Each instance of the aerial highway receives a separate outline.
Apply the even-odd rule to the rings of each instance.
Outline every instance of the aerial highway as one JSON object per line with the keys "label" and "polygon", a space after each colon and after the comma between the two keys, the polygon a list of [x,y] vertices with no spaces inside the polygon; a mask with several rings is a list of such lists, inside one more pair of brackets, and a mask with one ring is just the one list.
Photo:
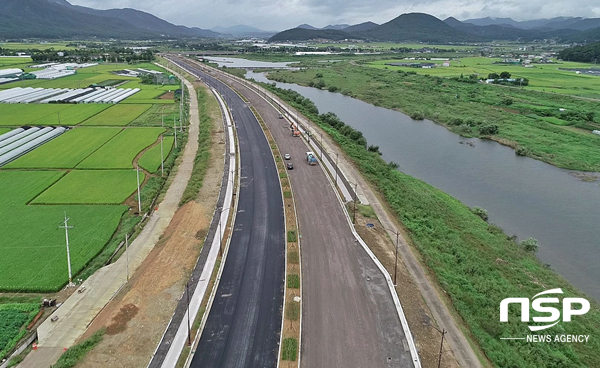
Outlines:
{"label": "aerial highway", "polygon": [[267,141],[257,120],[247,105],[236,93],[219,81],[199,70],[190,70],[223,96],[232,114],[238,138],[241,172],[237,213],[229,250],[216,294],[192,361],[192,367],[275,367],[277,363],[281,328],[285,263],[285,231],[282,195],[276,166]]}
{"label": "aerial highway", "polygon": [[303,295],[301,362],[302,367],[414,367],[414,361],[409,348],[412,337],[406,337],[385,277],[354,236],[335,191],[323,170],[318,166],[309,166],[305,159],[307,147],[302,139],[292,136],[288,123],[279,118],[279,111],[252,90],[229,76],[218,74],[220,79],[248,99],[250,104],[255,107],[269,127],[282,153],[290,153],[295,169],[288,172],[292,182],[298,215],[301,239]]}

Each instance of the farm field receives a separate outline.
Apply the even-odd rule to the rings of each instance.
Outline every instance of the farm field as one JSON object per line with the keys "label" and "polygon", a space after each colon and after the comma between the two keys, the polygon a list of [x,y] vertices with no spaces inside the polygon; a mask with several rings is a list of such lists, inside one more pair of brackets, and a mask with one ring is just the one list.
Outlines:
{"label": "farm field", "polygon": [[[74,228],[70,231],[71,251],[74,275],[84,269],[107,245],[112,246],[112,237],[120,223],[127,228],[138,222],[134,215],[123,216],[130,206],[121,204],[137,190],[136,173],[133,169],[133,161],[142,151],[156,142],[158,137],[168,129],[161,128],[155,114],[146,115],[143,122],[156,127],[121,128],[150,111],[161,111],[163,102],[173,104],[173,100],[155,100],[146,96],[143,104],[135,103],[131,105],[87,104],[74,105],[70,104],[0,104],[0,134],[22,125],[58,125],[59,114],[61,124],[75,127],[58,137],[1,168],[0,173],[0,221],[3,225],[0,234],[0,291],[33,292],[50,292],[59,290],[67,281],[66,263],[64,255],[64,231],[59,226],[66,212]],[[1,85],[1,89],[17,87],[29,83],[42,88],[59,87],[77,88],[105,81],[133,82],[132,86],[151,91],[150,95],[162,94],[171,87],[141,85],[138,78],[115,76],[111,71],[133,67],[126,64],[103,64],[79,70],[77,75],[54,80],[35,80]],[[160,188],[155,177],[151,179],[154,186],[142,187],[142,195],[152,199]],[[178,115],[178,108],[172,105],[165,108],[169,115]],[[137,64],[134,68],[159,69],[151,64]],[[31,64],[31,60],[21,59],[16,62]],[[141,183],[147,176],[140,172]],[[164,156],[170,151],[171,142]]]}
{"label": "farm field", "polygon": [[107,104],[80,104],[76,105],[70,104],[0,104],[0,116],[3,116],[0,120],[0,125],[5,126],[40,125],[64,125],[71,126],[76,125],[85,120],[112,106]]}
{"label": "farm field", "polygon": [[141,115],[151,107],[151,105],[145,104],[132,104],[126,105],[118,104],[84,121],[81,125],[114,126],[123,126],[127,125]]}
{"label": "farm field", "polygon": [[[592,68],[593,64],[565,62],[546,64],[536,64],[531,68],[526,68],[521,65],[492,64],[503,60],[498,58],[468,57],[450,61],[451,67],[441,67],[443,61],[429,60],[381,60],[370,62],[368,66],[381,69],[412,71],[418,74],[445,77],[467,77],[472,74],[477,74],[481,77],[486,77],[491,73],[500,73],[504,71],[511,73],[511,78],[526,78],[530,81],[527,89],[591,98],[600,98],[600,77],[580,74],[571,71],[559,70],[565,68]],[[435,68],[429,69],[384,65],[392,62],[415,62],[440,64]]]}
{"label": "farm field", "polygon": [[78,104],[76,105],[66,105],[68,106],[65,110],[60,110],[55,114],[46,115],[46,116],[31,123],[33,125],[61,125],[72,126],[80,124],[80,122],[98,114],[107,109],[111,108],[112,105],[108,104]]}
{"label": "farm field", "polygon": [[21,328],[33,320],[40,308],[39,303],[8,303],[4,304],[0,304],[0,359],[4,357],[6,352],[14,347],[18,341],[27,331]]}
{"label": "farm field", "polygon": [[11,130],[13,129],[10,128],[0,127],[0,135],[1,135],[10,131]]}
{"label": "farm field", "polygon": [[76,167],[79,169],[129,169],[133,168],[133,160],[142,150],[156,142],[159,135],[166,131],[161,128],[126,128],[120,133],[82,162]]}
{"label": "farm field", "polygon": [[145,112],[132,121],[128,126],[163,126],[163,121],[165,126],[173,126],[173,120],[179,118],[179,106],[175,106],[174,104],[168,105],[161,105],[155,104],[149,109]]}
{"label": "farm field", "polygon": [[[125,201],[137,188],[136,172],[132,170],[74,170],[67,174],[37,197],[30,203],[35,204],[119,204]],[[144,173],[140,172],[140,182],[142,183],[144,179]]]}
{"label": "farm field", "polygon": [[[29,64],[32,62],[32,58],[13,57],[0,57],[0,69],[8,68],[12,68],[15,65]],[[2,47],[1,44],[0,47]]]}
{"label": "farm field", "polygon": [[73,50],[77,48],[72,46],[67,46],[66,42],[30,43],[6,42],[8,43],[0,43],[0,48],[11,50],[31,50],[35,49],[40,50],[46,50],[51,48],[69,50]]}
{"label": "farm field", "polygon": [[69,130],[58,137],[12,162],[4,167],[14,169],[18,168],[22,169],[45,168],[50,169],[55,168],[68,169],[73,168],[79,163],[107,142],[116,135],[121,132],[121,128],[106,128],[82,127]]}
{"label": "farm field", "polygon": [[65,172],[53,171],[4,171],[0,172],[0,185],[3,194],[0,198],[0,218],[4,229],[0,235],[0,290],[29,292],[59,290],[67,281],[66,265],[64,261],[64,231],[57,227],[64,218],[64,212],[72,219],[70,224],[74,226],[71,236],[71,254],[74,274],[82,269],[102,248],[114,231],[127,207],[123,206],[33,206],[26,204],[63,176]]}
{"label": "farm field", "polygon": [[[161,160],[161,147],[160,143],[154,146],[146,151],[143,156],[138,160],[140,167],[151,173],[155,173],[160,170]],[[174,136],[165,136],[163,142],[163,153],[164,157],[167,157],[171,151],[174,143]]]}

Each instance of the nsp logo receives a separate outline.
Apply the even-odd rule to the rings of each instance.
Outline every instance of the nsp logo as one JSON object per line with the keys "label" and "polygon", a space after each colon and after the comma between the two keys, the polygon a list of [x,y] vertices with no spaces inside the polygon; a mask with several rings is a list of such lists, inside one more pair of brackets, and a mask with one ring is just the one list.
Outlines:
{"label": "nsp logo", "polygon": [[[549,304],[555,304],[560,303],[559,299],[555,297],[539,298],[540,296],[550,294],[563,294],[563,291],[559,288],[545,291],[537,294],[532,298],[533,300],[531,307],[536,311],[542,313],[550,313],[550,316],[539,316],[533,317],[533,322],[544,322],[552,324],[541,326],[528,326],[531,331],[540,331],[551,327],[557,324],[560,320],[561,313],[559,309],[551,306],[543,306]],[[562,313],[564,322],[570,322],[573,315],[585,315],[590,309],[590,304],[588,300],[581,298],[564,298],[562,304]],[[521,322],[530,322],[530,300],[527,298],[506,298],[501,301],[500,306],[500,322],[508,322],[508,307],[510,303],[521,304]],[[581,309],[573,309],[573,305],[581,305]]]}

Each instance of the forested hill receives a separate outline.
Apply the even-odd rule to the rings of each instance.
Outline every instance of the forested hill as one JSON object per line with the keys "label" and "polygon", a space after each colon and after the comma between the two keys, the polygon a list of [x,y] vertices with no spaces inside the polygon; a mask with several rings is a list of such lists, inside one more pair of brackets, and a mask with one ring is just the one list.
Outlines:
{"label": "forested hill", "polygon": [[578,46],[565,49],[558,53],[558,57],[566,61],[589,62],[596,62],[600,61],[600,42],[596,42],[585,46]]}

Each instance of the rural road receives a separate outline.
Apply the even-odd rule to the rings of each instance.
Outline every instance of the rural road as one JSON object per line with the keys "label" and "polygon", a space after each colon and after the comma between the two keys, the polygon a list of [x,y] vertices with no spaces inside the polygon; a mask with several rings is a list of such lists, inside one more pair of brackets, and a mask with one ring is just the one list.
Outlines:
{"label": "rural road", "polygon": [[282,153],[290,153],[295,167],[289,174],[293,185],[300,228],[302,260],[303,300],[301,362],[304,367],[413,367],[413,362],[406,338],[391,295],[385,277],[354,237],[334,190],[322,169],[317,166],[309,166],[305,160],[305,153],[308,149],[301,138],[292,137],[288,122],[278,118],[279,112],[255,93],[231,78],[222,77],[226,83],[232,85],[240,94],[244,95],[259,112],[271,131]]}
{"label": "rural road", "polygon": [[282,195],[279,183],[278,172],[268,143],[257,120],[247,105],[236,93],[205,73],[194,69],[195,74],[211,87],[215,88],[224,98],[232,113],[238,136],[241,171],[238,208],[229,250],[217,291],[192,361],[191,367],[275,367],[277,363],[282,317],[285,263],[285,230]]}

